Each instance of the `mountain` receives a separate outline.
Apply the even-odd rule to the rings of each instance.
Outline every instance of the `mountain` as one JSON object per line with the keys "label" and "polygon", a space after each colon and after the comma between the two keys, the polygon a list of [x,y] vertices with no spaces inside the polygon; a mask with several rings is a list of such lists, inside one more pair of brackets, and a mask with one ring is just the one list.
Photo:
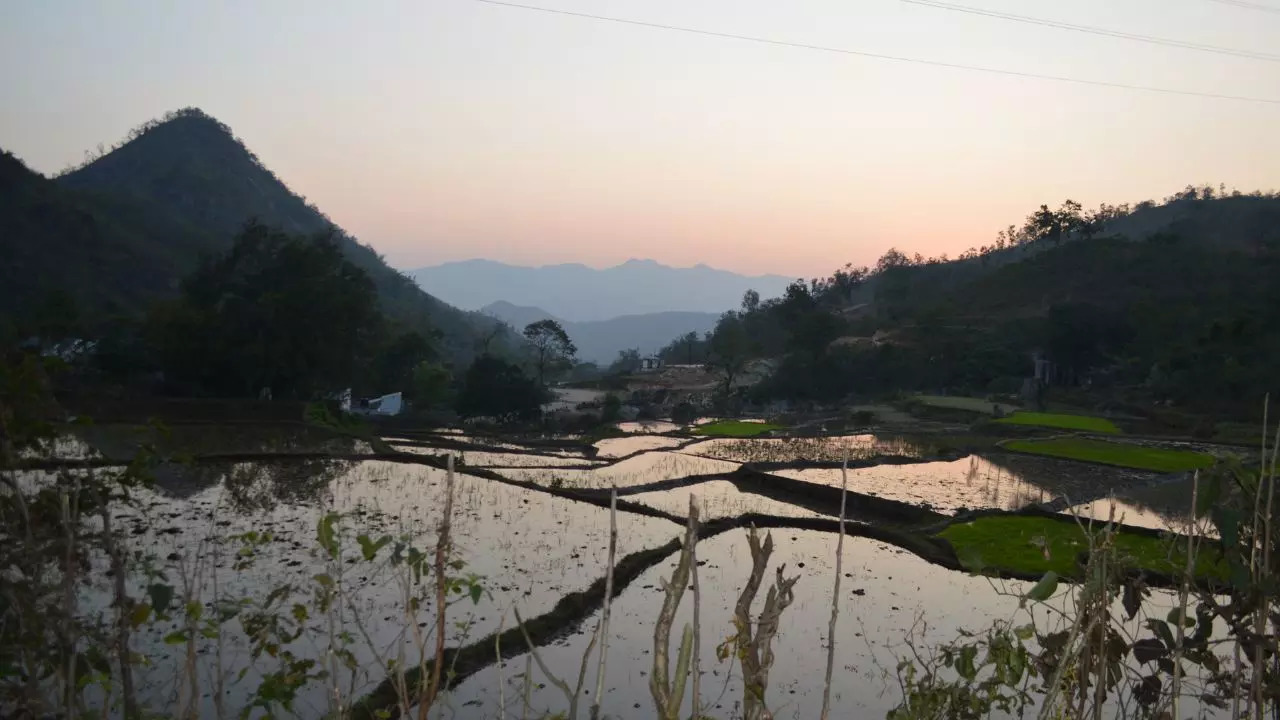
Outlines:
{"label": "mountain", "polygon": [[780,296],[793,278],[775,275],[749,277],[699,264],[690,268],[672,268],[653,261],[634,259],[610,268],[596,269],[580,264],[565,264],[536,267],[515,266],[488,260],[471,260],[447,263],[410,271],[409,276],[447,302],[468,309],[478,309],[501,299],[515,305],[541,308],[557,317],[573,321],[599,321],[621,316],[674,311],[689,311],[719,313],[738,307],[746,290],[755,289],[765,298]]}
{"label": "mountain", "polygon": [[577,347],[580,360],[606,365],[616,359],[619,351],[634,348],[645,354],[654,353],[678,337],[694,331],[700,335],[713,329],[719,317],[718,313],[680,312],[666,312],[621,316],[605,320],[576,322],[563,320],[540,308],[514,305],[503,300],[484,307],[481,311],[510,325],[518,331],[531,323],[546,319],[555,319],[562,325]]}
{"label": "mountain", "polygon": [[110,152],[52,180],[41,177],[7,154],[0,163],[0,181],[6,189],[0,205],[0,225],[6,257],[20,257],[20,263],[6,263],[3,278],[17,282],[18,293],[5,293],[9,302],[24,303],[57,286],[70,291],[83,307],[114,312],[138,311],[145,302],[173,292],[180,278],[194,267],[202,254],[226,251],[240,228],[251,218],[296,234],[335,232],[346,256],[371,276],[384,313],[407,328],[438,328],[456,357],[473,353],[476,339],[495,328],[492,319],[447,305],[386,264],[377,253],[334,225],[319,209],[291,191],[225,125],[195,108],[169,113],[161,120],[144,124]]}
{"label": "mountain", "polygon": [[66,290],[79,308],[95,310],[103,315],[138,310],[146,300],[175,291],[179,275],[199,252],[213,250],[212,236],[162,213],[153,213],[141,203],[127,197],[110,198],[70,189],[27,168],[18,158],[6,152],[0,154],[0,252],[6,259],[0,266],[0,313],[11,317],[38,304],[54,289]]}

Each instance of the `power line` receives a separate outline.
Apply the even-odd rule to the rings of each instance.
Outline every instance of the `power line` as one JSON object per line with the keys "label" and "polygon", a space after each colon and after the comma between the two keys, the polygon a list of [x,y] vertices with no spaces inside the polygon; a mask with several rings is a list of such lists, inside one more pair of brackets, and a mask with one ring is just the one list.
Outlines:
{"label": "power line", "polygon": [[1212,93],[1098,80],[1091,80],[916,58],[810,44],[685,27],[522,4],[503,0],[471,0],[479,3],[613,23],[688,33],[696,35],[870,58],[938,67],[967,70],[993,74],[1156,93],[1279,105],[1279,99]]}
{"label": "power line", "polygon": [[995,11],[933,0],[900,0],[905,3],[1043,26],[1178,48],[1273,62],[1280,62],[1280,55],[1224,47],[1105,29]]}
{"label": "power line", "polygon": [[1210,1],[1242,8],[1273,13],[1280,13],[1280,7],[1259,4],[1242,0],[1208,0]]}

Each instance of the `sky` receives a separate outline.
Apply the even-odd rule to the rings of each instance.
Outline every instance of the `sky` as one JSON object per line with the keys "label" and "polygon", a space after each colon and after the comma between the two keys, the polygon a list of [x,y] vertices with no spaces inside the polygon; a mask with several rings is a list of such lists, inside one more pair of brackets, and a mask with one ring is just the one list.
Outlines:
{"label": "sky", "polygon": [[[0,13],[0,125],[0,144],[43,173],[54,173],[165,111],[195,105],[229,125],[276,174],[342,226],[404,269],[471,257],[534,265],[574,261],[601,267],[640,257],[684,267],[698,262],[750,274],[821,275],[847,263],[870,264],[890,246],[927,255],[956,253],[987,242],[1041,204],[1072,198],[1089,206],[1163,198],[1188,184],[1221,183],[1247,191],[1280,187],[1280,61],[1201,52],[1005,20],[899,0],[526,0],[540,7],[932,62],[1276,101],[1270,103],[1176,95],[1024,77],[673,31],[464,0],[271,0],[98,1],[5,2]],[[1280,0],[1250,0],[1274,12],[1217,0],[955,0],[967,7],[1260,53],[1280,53]]]}

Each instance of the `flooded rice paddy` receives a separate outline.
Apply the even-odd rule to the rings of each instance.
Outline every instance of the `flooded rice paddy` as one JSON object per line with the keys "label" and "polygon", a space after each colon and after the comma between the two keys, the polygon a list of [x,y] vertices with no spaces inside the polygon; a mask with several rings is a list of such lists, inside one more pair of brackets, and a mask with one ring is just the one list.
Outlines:
{"label": "flooded rice paddy", "polygon": [[[1042,627],[1055,627],[1061,612],[1071,606],[1066,589],[1035,609],[1020,609],[1020,597],[1029,587],[1026,583],[987,580],[942,569],[896,547],[866,538],[845,538],[840,616],[837,623],[831,717],[882,718],[901,701],[895,667],[901,658],[913,655],[910,643],[921,650],[959,639],[962,633],[982,633],[996,622],[1025,623],[1033,619]],[[833,536],[821,532],[780,529],[772,531],[776,549],[765,576],[767,588],[777,567],[785,565],[785,575],[800,577],[794,587],[794,602],[785,610],[773,646],[775,660],[764,702],[774,717],[810,720],[820,716],[835,558]],[[734,633],[733,610],[750,568],[745,530],[734,530],[698,543],[701,626],[701,710],[711,718],[740,717],[743,692],[740,669],[729,660],[718,661],[714,649]],[[612,603],[608,657],[602,705],[614,717],[651,717],[652,705],[648,682],[653,663],[653,628],[662,599],[661,584],[674,570],[675,558],[643,573]],[[525,654],[493,665],[454,689],[449,702],[468,717],[485,718],[520,717],[528,690],[532,718],[564,708],[564,696]],[[553,673],[566,669],[570,684],[600,617],[596,612],[571,635],[538,651]],[[693,621],[688,594],[675,618],[671,657],[676,656],[679,630]],[[1172,605],[1172,596],[1160,592],[1151,601],[1151,617],[1163,617]],[[689,718],[693,709],[689,690],[679,716]],[[753,608],[757,613],[763,601],[763,588]],[[1141,623],[1141,616],[1130,624],[1131,632]]]}
{"label": "flooded rice paddy", "polygon": [[[493,467],[504,478],[564,489],[636,489],[624,499],[672,515],[683,515],[693,494],[705,520],[732,519],[751,513],[803,520],[831,516],[748,491],[725,479],[747,462],[829,462],[841,460],[849,447],[865,454],[902,456],[917,461],[849,469],[848,489],[951,513],[967,508],[1016,508],[1061,497],[1094,514],[1107,511],[1091,501],[1113,494],[1121,500],[1128,524],[1176,522],[1183,486],[1176,482],[1153,483],[1151,474],[1010,454],[929,462],[911,443],[869,435],[794,439],[704,440],[638,434],[599,442],[596,461],[570,450],[541,451],[510,441],[496,451],[434,448],[421,438],[395,448],[410,454],[457,455],[452,532],[459,576],[474,576],[482,591],[474,601],[464,597],[450,607],[446,638],[451,647],[471,643],[512,625],[517,607],[526,620],[548,612],[566,595],[582,591],[605,575],[611,518],[607,508],[465,474],[465,467]],[[298,599],[312,593],[320,573],[335,579],[346,595],[338,620],[361,628],[353,648],[359,669],[341,677],[352,698],[383,680],[380,668],[389,656],[416,665],[420,654],[416,637],[434,613],[433,598],[423,595],[417,612],[406,616],[406,593],[420,592],[401,567],[363,559],[355,535],[394,536],[426,552],[434,549],[444,502],[447,473],[415,462],[278,460],[159,468],[155,486],[115,513],[133,549],[153,557],[177,585],[185,576],[197,601],[256,599],[285,584]],[[1020,582],[997,583],[936,566],[905,550],[866,538],[847,537],[845,545],[832,716],[881,717],[901,699],[893,668],[910,650],[906,642],[932,646],[1018,614]],[[777,656],[767,703],[776,718],[810,718],[818,715],[830,603],[836,537],[827,531],[773,529],[777,549],[772,563],[801,576],[773,647]],[[731,611],[750,565],[744,529],[733,529],[700,542],[698,575],[703,623],[701,691],[706,715],[722,719],[740,714],[741,672],[715,659],[715,649],[731,632]],[[672,553],[628,583],[614,602],[604,706],[615,717],[648,717],[653,709],[647,683],[660,590],[676,559]],[[527,689],[534,711],[563,711],[564,699],[535,666],[527,686],[523,654],[469,676],[449,695],[447,716],[474,720],[520,716]],[[141,629],[136,645],[150,662],[140,682],[153,699],[172,695],[182,647],[164,644],[177,625],[162,623]],[[619,512],[617,557],[661,547],[681,533],[676,523],[635,513]],[[539,650],[547,664],[563,676],[575,675],[599,610]],[[223,640],[221,667],[253,667],[244,632],[229,622]],[[317,542],[317,522],[329,512],[342,513],[339,556],[327,557]],[[840,469],[795,467],[773,473],[793,481],[840,487]],[[324,714],[326,690],[318,686],[306,690],[296,709],[303,717]],[[200,672],[211,678],[219,667],[212,641],[200,642]],[[269,533],[246,564],[235,560],[248,532]],[[105,579],[86,592],[85,606],[105,607],[109,599]],[[70,459],[96,452],[87,443],[59,445]],[[448,440],[493,448],[493,440],[452,433]],[[293,651],[319,657],[325,649],[313,641]],[[48,474],[27,472],[25,482],[45,482]],[[678,629],[688,620],[688,601],[675,622]],[[253,686],[261,671],[250,670],[243,684]],[[243,690],[231,689],[230,699],[244,701]],[[685,487],[679,479],[705,475]]]}

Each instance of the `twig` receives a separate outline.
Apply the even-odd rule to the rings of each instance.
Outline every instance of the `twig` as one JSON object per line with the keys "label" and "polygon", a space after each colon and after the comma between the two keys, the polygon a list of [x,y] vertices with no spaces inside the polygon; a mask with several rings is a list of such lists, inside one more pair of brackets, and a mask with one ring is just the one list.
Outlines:
{"label": "twig", "polygon": [[497,631],[494,636],[494,644],[496,665],[496,669],[498,676],[498,701],[499,707],[498,718],[501,720],[506,720],[505,699],[506,688],[503,673],[504,660],[501,651],[501,639],[503,627],[505,620],[505,611],[500,619]]}
{"label": "twig", "polygon": [[607,561],[605,592],[601,620],[597,630],[600,635],[600,647],[595,694],[590,707],[590,720],[599,720],[607,666],[607,655],[610,617],[617,543],[617,487],[614,483],[610,496],[610,531]]}
{"label": "twig", "polygon": [[[685,677],[677,677],[673,688],[669,664],[670,634],[676,611],[689,581],[693,547],[697,540],[698,508],[691,496],[685,539],[676,568],[669,583],[664,578],[663,585],[665,596],[654,628],[654,659],[649,685],[659,716],[663,720],[677,720],[683,698],[674,694],[677,690],[683,695]],[[684,656],[685,664],[678,672],[688,672],[688,658]],[[685,656],[686,650],[682,641],[681,654]],[[683,640],[691,642],[691,638],[686,635]]]}
{"label": "twig", "polygon": [[691,550],[691,586],[693,597],[693,626],[692,657],[692,720],[702,720],[701,703],[701,682],[700,639],[702,630],[700,612],[701,601],[700,584],[698,573],[696,542]]}
{"label": "twig", "polygon": [[1198,501],[1199,471],[1193,473],[1193,482],[1191,498],[1191,525],[1187,540],[1187,557],[1184,574],[1179,593],[1179,603],[1177,609],[1177,623],[1173,662],[1174,666],[1172,682],[1172,717],[1176,718],[1180,717],[1179,710],[1182,679],[1182,660],[1184,651],[1186,610],[1188,601],[1189,586],[1194,569],[1194,559],[1195,555],[1194,540],[1196,533],[1195,520]]}
{"label": "twig", "polygon": [[545,663],[529,635],[518,609],[514,609],[514,613],[517,624],[529,648],[530,655],[537,664],[541,671],[553,685],[562,691],[570,705],[571,718],[576,706],[576,700],[574,692],[567,683],[553,673]]}
{"label": "twig", "polygon": [[446,492],[444,512],[440,526],[435,555],[436,595],[436,626],[435,653],[429,690],[424,702],[419,704],[419,720],[426,720],[428,710],[438,694],[444,658],[447,596],[446,575],[447,556],[449,551],[455,476],[453,455],[448,455],[446,470]]}
{"label": "twig", "polygon": [[846,514],[847,484],[848,454],[846,449],[842,470],[842,480],[839,522],[839,533],[836,552],[835,575],[833,586],[832,604],[828,638],[827,659],[825,674],[821,720],[827,720],[829,716],[831,688],[835,657],[835,641],[839,611],[842,570],[843,547],[845,535],[844,529]]}

